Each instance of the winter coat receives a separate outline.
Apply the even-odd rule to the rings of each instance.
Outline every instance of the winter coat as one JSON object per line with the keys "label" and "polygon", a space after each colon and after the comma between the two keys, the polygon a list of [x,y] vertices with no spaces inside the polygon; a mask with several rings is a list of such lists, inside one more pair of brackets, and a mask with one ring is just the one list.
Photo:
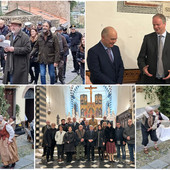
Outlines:
{"label": "winter coat", "polygon": [[46,138],[45,134],[47,130],[48,129],[52,127],[50,126],[46,127],[48,126],[46,125],[42,127],[43,139],[42,143],[42,147],[45,147],[46,146],[45,139]]}
{"label": "winter coat", "polygon": [[1,28],[0,29],[0,35],[2,35],[6,36],[9,32],[9,30],[7,26],[5,25]]}
{"label": "winter coat", "polygon": [[105,132],[104,130],[106,142],[111,142],[110,139],[113,139],[112,143],[113,142],[117,141],[116,140],[115,135],[115,130],[112,126],[111,128],[107,127],[106,126]]}
{"label": "winter coat", "polygon": [[127,128],[126,127],[123,133],[123,137],[126,139],[127,139],[128,136],[130,136],[130,140],[125,140],[127,141],[128,144],[135,144],[135,126],[133,123],[130,127],[129,124]]}
{"label": "winter coat", "polygon": [[56,34],[56,35],[58,39],[60,50],[60,54],[63,60],[63,56],[67,56],[69,54],[69,50],[68,47],[67,42],[64,36],[59,33]]}
{"label": "winter coat", "polygon": [[78,49],[78,47],[81,41],[82,35],[80,32],[76,32],[74,33],[70,33],[69,37],[71,41],[71,45],[70,48],[72,52],[76,52]]}
{"label": "winter coat", "polygon": [[103,142],[105,143],[105,136],[103,128],[102,130],[98,130],[97,133],[97,147],[104,147]]}
{"label": "winter coat", "polygon": [[[78,144],[85,145],[85,131],[83,128],[81,132],[78,128],[75,132],[75,136],[76,140],[75,144],[77,147]],[[84,141],[82,143],[81,140],[83,137]]]}
{"label": "winter coat", "polygon": [[55,146],[55,138],[56,128],[52,129],[52,128],[48,129],[47,129],[44,136],[44,142],[45,146],[52,147],[50,146]]}
{"label": "winter coat", "polygon": [[9,80],[9,72],[12,76],[13,85],[14,84],[28,84],[29,63],[29,54],[31,51],[31,46],[29,38],[24,32],[20,30],[20,31],[17,35],[13,41],[13,34],[11,33],[10,32],[7,36],[11,43],[10,45],[14,47],[14,52],[7,52],[7,57],[5,67],[5,69],[3,81],[4,84],[7,84]]}
{"label": "winter coat", "polygon": [[126,140],[123,136],[124,128],[123,127],[117,128],[116,126],[115,130],[116,140],[116,145],[123,145],[123,141],[126,142]]}
{"label": "winter coat", "polygon": [[[67,152],[75,152],[75,134],[72,130],[72,132],[67,132],[64,136],[64,151]],[[69,142],[69,143],[66,142],[70,141]]]}
{"label": "winter coat", "polygon": [[44,35],[43,33],[40,33],[38,36],[38,38],[30,55],[31,56],[33,56],[38,50],[38,61],[41,65],[42,63],[45,64],[49,64],[58,63],[61,59],[60,53],[59,46],[58,38],[55,36],[57,35],[55,35],[50,32],[49,33],[47,37],[47,39],[45,42]]}

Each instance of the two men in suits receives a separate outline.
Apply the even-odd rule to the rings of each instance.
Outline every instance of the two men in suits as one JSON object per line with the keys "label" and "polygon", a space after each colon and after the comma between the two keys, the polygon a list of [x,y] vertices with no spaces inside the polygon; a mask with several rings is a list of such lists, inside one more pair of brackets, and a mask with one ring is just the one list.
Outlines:
{"label": "two men in suits", "polygon": [[153,16],[152,21],[155,32],[145,35],[141,49],[137,61],[138,59],[138,65],[141,72],[141,79],[140,83],[143,84],[169,84],[170,82],[170,50],[169,46],[170,42],[170,35],[166,30],[166,19],[164,15],[160,14],[157,14]]}
{"label": "two men in suits", "polygon": [[124,67],[123,63],[118,46],[114,45],[117,40],[117,34],[116,30],[112,27],[108,27],[104,28],[101,33],[101,41],[97,44],[88,50],[87,62],[90,73],[90,79],[93,84],[122,84],[123,79]]}

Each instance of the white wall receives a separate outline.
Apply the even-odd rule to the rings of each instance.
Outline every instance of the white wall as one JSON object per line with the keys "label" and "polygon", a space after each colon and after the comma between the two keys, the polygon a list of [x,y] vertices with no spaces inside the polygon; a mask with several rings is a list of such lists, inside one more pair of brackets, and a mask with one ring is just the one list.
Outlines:
{"label": "white wall", "polygon": [[16,89],[16,105],[17,103],[20,107],[20,111],[19,118],[16,118],[16,123],[20,123],[21,121],[25,121],[25,99],[23,95],[24,89],[27,87],[25,86],[18,86]]}
{"label": "white wall", "polygon": [[118,100],[117,111],[117,115],[118,115],[125,111],[129,109],[130,105],[130,102],[132,99],[131,100],[132,96],[132,87],[130,86],[119,86],[118,89]]}
{"label": "white wall", "polygon": [[58,86],[54,87],[52,86],[48,86],[47,89],[47,110],[46,108],[47,112],[49,108],[49,97],[50,99],[50,103],[51,113],[49,116],[47,113],[46,119],[50,121],[52,123],[56,123],[57,118],[56,120],[57,115],[61,116],[60,117],[60,121],[62,118],[66,118],[65,102],[64,91],[64,87],[62,86]]}
{"label": "white wall", "polygon": [[[114,2],[108,1],[98,1],[94,2],[86,2],[86,54],[89,48],[90,48],[100,41],[100,35],[103,28],[107,26],[111,26],[115,28],[117,31],[118,35],[118,39],[116,45],[118,45],[123,59],[124,65],[126,69],[138,68],[137,63],[137,58],[140,50],[144,35],[153,32],[152,19],[153,14],[149,14],[129,13],[125,13],[117,12],[117,1],[112,1]],[[170,22],[168,18],[167,20],[167,24],[166,28],[170,31]],[[87,70],[87,65],[86,68]]]}

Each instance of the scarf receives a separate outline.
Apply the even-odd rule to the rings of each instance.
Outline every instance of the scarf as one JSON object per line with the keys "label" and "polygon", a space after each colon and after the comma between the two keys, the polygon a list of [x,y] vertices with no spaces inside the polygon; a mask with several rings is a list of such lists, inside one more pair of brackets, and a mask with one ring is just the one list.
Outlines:
{"label": "scarf", "polygon": [[149,115],[148,120],[148,126],[151,127],[152,127],[153,123],[153,115]]}

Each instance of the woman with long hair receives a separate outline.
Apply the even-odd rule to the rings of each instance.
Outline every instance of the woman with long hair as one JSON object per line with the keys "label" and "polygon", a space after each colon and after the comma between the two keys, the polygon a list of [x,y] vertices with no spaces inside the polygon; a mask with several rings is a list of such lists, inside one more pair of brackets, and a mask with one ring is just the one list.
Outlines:
{"label": "woman with long hair", "polygon": [[[30,62],[30,68],[29,72],[31,77],[31,79],[29,83],[32,83],[34,80],[34,84],[37,84],[40,70],[39,64],[37,60],[38,60],[38,50],[32,57],[31,55]],[[33,49],[34,46],[36,42],[38,37],[38,33],[36,28],[32,28],[31,31],[30,41],[31,43],[31,48]],[[34,71],[33,73],[32,67],[34,67]]]}
{"label": "woman with long hair", "polygon": [[114,153],[116,152],[115,145],[115,129],[113,127],[111,122],[108,122],[108,125],[105,130],[106,145],[106,152],[108,153],[109,157],[109,161],[111,162],[113,161],[114,163]]}

